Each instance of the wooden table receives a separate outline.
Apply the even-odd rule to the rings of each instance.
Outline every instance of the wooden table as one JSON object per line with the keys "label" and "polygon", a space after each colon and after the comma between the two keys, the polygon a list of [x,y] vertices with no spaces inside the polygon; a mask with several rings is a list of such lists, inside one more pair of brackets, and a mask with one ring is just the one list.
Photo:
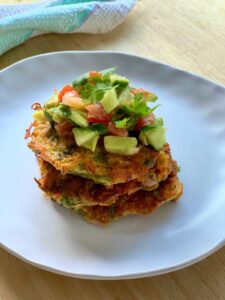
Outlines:
{"label": "wooden table", "polygon": [[[0,57],[0,69],[5,67],[19,60],[33,55],[52,51],[67,50],[113,50],[134,53],[167,63],[199,74],[208,78],[219,82],[225,85],[225,1],[209,0],[191,0],[187,1],[181,0],[140,0],[125,22],[111,33],[95,36],[82,34],[66,35],[50,34],[34,38]],[[0,300],[10,300],[19,299],[23,300],[80,299],[103,300],[162,299],[225,299],[225,247],[203,261],[185,269],[168,274],[144,279],[117,281],[96,281],[75,279],[57,275],[38,269],[20,261],[4,251],[0,249]]]}

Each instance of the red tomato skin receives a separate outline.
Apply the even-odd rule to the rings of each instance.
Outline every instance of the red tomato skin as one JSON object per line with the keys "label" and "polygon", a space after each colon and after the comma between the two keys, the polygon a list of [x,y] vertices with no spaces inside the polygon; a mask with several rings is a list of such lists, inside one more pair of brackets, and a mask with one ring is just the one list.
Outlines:
{"label": "red tomato skin", "polygon": [[65,85],[67,86],[64,86],[62,90],[59,92],[58,97],[59,101],[61,102],[64,95],[69,92],[73,93],[73,96],[79,97],[79,95],[75,89],[71,86],[69,85]]}
{"label": "red tomato skin", "polygon": [[113,122],[109,122],[108,127],[109,132],[113,134],[114,135],[118,136],[127,137],[128,135],[129,134],[127,129],[125,128],[117,128],[114,124]]}
{"label": "red tomato skin", "polygon": [[134,129],[138,131],[145,126],[150,125],[154,123],[155,117],[153,113],[152,113],[147,116],[143,118],[140,118],[137,123],[135,127],[136,128]]}
{"label": "red tomato skin", "polygon": [[101,104],[92,104],[85,107],[85,108],[88,112],[88,121],[91,123],[100,123],[106,125],[108,125],[109,122],[112,117],[112,115],[111,114],[107,114],[104,110]]}

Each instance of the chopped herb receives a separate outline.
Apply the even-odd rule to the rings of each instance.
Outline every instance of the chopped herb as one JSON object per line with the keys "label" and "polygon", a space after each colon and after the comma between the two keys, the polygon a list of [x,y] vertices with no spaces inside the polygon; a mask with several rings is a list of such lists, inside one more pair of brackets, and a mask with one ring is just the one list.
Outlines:
{"label": "chopped herb", "polygon": [[86,82],[87,84],[88,78],[89,73],[86,73],[82,75],[75,80],[74,80],[72,84],[74,88],[76,88],[85,84]]}
{"label": "chopped herb", "polygon": [[151,113],[157,108],[162,105],[160,104],[157,105],[150,109],[151,110],[150,113]]}
{"label": "chopped herb", "polygon": [[150,168],[154,166],[155,162],[155,160],[151,159],[146,159],[144,162],[144,166],[148,168]]}
{"label": "chopped herb", "polygon": [[63,154],[66,155],[71,155],[76,151],[76,147],[73,145],[72,145],[68,147],[63,150]]}
{"label": "chopped herb", "polygon": [[112,87],[112,85],[108,82],[99,82],[95,85],[93,85],[89,83],[85,84],[83,88],[80,92],[81,97],[85,100],[89,100],[91,103],[95,103],[100,101],[103,97],[106,90],[110,90]]}
{"label": "chopped herb", "polygon": [[61,204],[65,207],[70,208],[74,203],[75,202],[71,199],[65,196],[63,196],[61,200]]}
{"label": "chopped herb", "polygon": [[125,113],[130,114],[132,114],[142,118],[150,114],[153,110],[157,108],[158,107],[149,108],[143,98],[141,94],[137,94],[134,96],[134,100],[132,104],[131,105],[127,105],[127,104],[122,106],[122,110],[123,109]]}
{"label": "chopped herb", "polygon": [[59,107],[60,111],[62,112],[65,117],[71,116],[69,115],[71,114],[70,107],[69,106],[61,104]]}
{"label": "chopped herb", "polygon": [[100,163],[104,162],[104,160],[100,153],[99,153],[93,157],[93,160],[98,163]]}
{"label": "chopped herb", "polygon": [[114,67],[112,68],[105,69],[99,72],[104,75],[109,75],[115,71],[116,69],[116,67]]}
{"label": "chopped herb", "polygon": [[127,117],[125,117],[125,118],[121,120],[115,121],[115,126],[118,128],[126,128],[127,122],[131,119]]}
{"label": "chopped herb", "polygon": [[132,130],[130,131],[134,130],[135,127],[139,118],[136,116],[131,116],[133,117],[129,119],[127,123],[127,129]]}
{"label": "chopped herb", "polygon": [[147,130],[156,128],[160,127],[162,127],[154,124],[152,125],[148,125],[144,126],[141,130],[142,132],[147,131]]}
{"label": "chopped herb", "polygon": [[46,117],[49,121],[50,122],[52,122],[52,117],[45,108],[44,110],[43,108],[43,111]]}
{"label": "chopped herb", "polygon": [[181,172],[181,168],[178,164],[177,167],[177,172]]}
{"label": "chopped herb", "polygon": [[155,119],[154,125],[159,126],[163,126],[164,125],[163,120],[163,118],[161,117],[159,117]]}
{"label": "chopped herb", "polygon": [[[76,88],[84,85],[88,82],[89,72],[87,72],[80,76],[76,79],[74,80],[72,84],[74,88]],[[115,68],[108,68],[110,69],[106,69],[99,72],[103,75],[104,75],[104,77],[109,75],[115,71],[117,69]],[[96,81],[96,78],[95,79]]]}
{"label": "chopped herb", "polygon": [[155,102],[158,98],[155,94],[145,91],[141,92],[141,91],[135,94],[136,98],[137,97],[143,98],[145,102]]}
{"label": "chopped herb", "polygon": [[98,123],[94,123],[88,127],[91,127],[89,128],[100,133],[101,134],[106,134],[108,131],[107,127],[105,125]]}

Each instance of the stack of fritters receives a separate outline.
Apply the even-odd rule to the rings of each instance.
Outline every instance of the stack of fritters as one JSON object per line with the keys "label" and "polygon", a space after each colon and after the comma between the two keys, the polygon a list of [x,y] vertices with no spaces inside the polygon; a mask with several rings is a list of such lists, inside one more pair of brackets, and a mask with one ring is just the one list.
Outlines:
{"label": "stack of fritters", "polygon": [[33,131],[30,135],[31,139],[28,145],[36,154],[41,172],[41,178],[37,181],[41,189],[54,201],[83,215],[86,220],[92,223],[108,224],[112,220],[132,214],[149,214],[159,206],[164,203],[172,200],[176,200],[182,193],[182,185],[179,181],[177,175],[177,166],[176,162],[172,160],[169,145],[165,144],[162,150],[156,151],[151,147],[142,145],[138,153],[131,156],[123,156],[106,152],[100,139],[99,145],[94,152],[92,152],[82,147],[78,147],[74,142],[74,138],[69,136],[62,137],[58,135],[56,130],[51,125],[48,121],[33,121]]}

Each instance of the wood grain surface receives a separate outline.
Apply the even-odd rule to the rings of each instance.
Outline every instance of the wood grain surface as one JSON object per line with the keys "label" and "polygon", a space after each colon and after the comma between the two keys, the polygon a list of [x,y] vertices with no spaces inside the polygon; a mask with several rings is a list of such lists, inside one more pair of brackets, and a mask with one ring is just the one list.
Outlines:
{"label": "wood grain surface", "polygon": [[[21,59],[37,54],[54,51],[67,50],[112,50],[133,53],[144,56],[194,72],[225,85],[225,2],[216,0],[163,0],[140,0],[123,24],[113,31],[107,34],[97,36],[81,34],[62,35],[52,34],[43,35],[32,39],[12,50],[0,57],[0,69],[5,67]],[[94,281],[69,278],[38,269],[20,261],[3,250],[0,250],[0,300],[10,300],[19,299],[23,300],[38,299],[50,300],[61,299],[97,300],[168,299],[225,299],[225,247],[203,261],[185,269],[168,274],[150,278],[118,281]]]}
{"label": "wood grain surface", "polygon": [[11,4],[22,4],[33,3],[41,1],[39,0],[0,0],[0,5],[3,4],[5,5],[8,4],[6,5]]}

